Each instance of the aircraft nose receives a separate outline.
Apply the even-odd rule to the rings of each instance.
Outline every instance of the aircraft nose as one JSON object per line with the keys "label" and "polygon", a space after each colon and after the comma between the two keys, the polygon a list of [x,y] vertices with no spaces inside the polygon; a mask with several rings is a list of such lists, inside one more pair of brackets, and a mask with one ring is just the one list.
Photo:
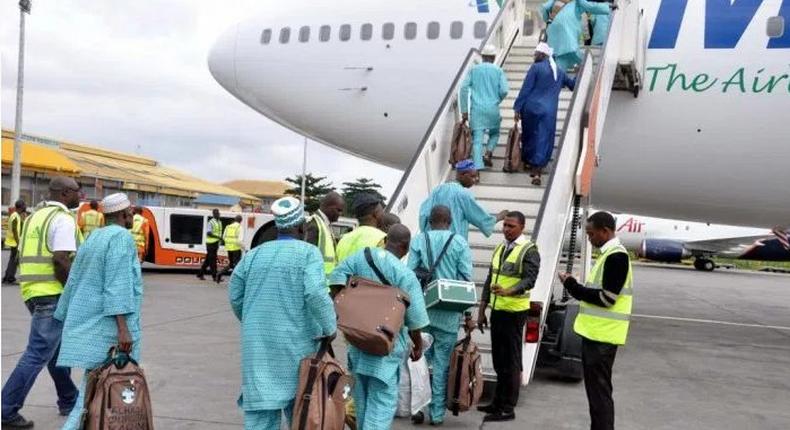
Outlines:
{"label": "aircraft nose", "polygon": [[233,26],[221,34],[210,50],[208,57],[208,64],[210,72],[216,81],[230,93],[235,94],[237,89],[235,57],[235,50],[237,35],[237,26]]}

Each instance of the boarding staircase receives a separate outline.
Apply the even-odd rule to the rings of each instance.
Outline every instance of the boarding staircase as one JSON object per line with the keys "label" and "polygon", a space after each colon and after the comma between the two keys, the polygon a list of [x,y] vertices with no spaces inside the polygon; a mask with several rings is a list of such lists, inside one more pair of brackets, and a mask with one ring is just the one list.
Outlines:
{"label": "boarding staircase", "polygon": [[[492,215],[504,209],[522,211],[527,217],[526,232],[537,245],[541,254],[540,274],[531,293],[531,301],[537,305],[540,328],[544,327],[549,305],[562,299],[561,289],[555,281],[556,273],[562,254],[563,237],[574,212],[574,204],[588,193],[597,161],[598,145],[602,133],[609,96],[617,79],[622,89],[638,93],[632,86],[638,84],[642,66],[635,60],[621,57],[621,40],[631,37],[623,34],[625,18],[633,16],[640,0],[621,0],[618,10],[613,11],[608,39],[604,47],[585,50],[584,59],[576,72],[576,87],[574,91],[563,90],[560,97],[553,156],[544,173],[542,186],[533,186],[528,172],[506,173],[502,171],[505,160],[507,134],[514,123],[512,107],[527,71],[533,62],[534,50],[539,40],[539,7],[541,2],[533,0],[509,0],[503,6],[490,28],[488,36],[481,45],[492,44],[498,48],[497,61],[507,74],[511,90],[501,106],[502,125],[499,145],[494,152],[494,167],[480,172],[480,182],[471,189],[477,199]],[[466,56],[421,143],[390,201],[388,210],[397,214],[412,231],[418,231],[419,206],[433,188],[455,177],[448,162],[450,141],[454,125],[460,120],[458,96],[461,83],[471,67],[481,61],[480,50],[472,49]],[[480,295],[494,248],[503,240],[500,222],[493,235],[488,238],[471,225],[468,239],[472,252],[475,280]],[[523,351],[524,367],[522,380],[525,385],[531,380],[537,360],[540,342],[525,343]],[[490,352],[490,336],[476,331],[473,337],[484,352]],[[483,373],[489,381],[495,377],[489,353],[483,356]],[[641,13],[636,13],[635,22],[641,22]],[[627,83],[617,76],[629,76]],[[625,5],[629,13],[622,13]]]}

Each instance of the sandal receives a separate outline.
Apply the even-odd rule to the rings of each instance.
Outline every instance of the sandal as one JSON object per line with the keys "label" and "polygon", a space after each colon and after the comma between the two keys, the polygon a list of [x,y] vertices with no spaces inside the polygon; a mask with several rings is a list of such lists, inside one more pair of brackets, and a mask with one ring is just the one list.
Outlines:
{"label": "sandal", "polygon": [[540,176],[536,176],[538,177],[533,177],[533,180],[531,181],[532,185],[539,186],[543,185],[542,184],[542,182]]}
{"label": "sandal", "polygon": [[493,167],[492,157],[492,153],[491,152],[487,152],[483,158],[484,166],[489,167]]}

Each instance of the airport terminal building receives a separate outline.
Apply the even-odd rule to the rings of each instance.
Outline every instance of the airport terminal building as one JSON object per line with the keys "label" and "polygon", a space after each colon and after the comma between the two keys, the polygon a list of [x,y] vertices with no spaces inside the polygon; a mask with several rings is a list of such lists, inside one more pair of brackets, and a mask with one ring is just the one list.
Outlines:
{"label": "airport terminal building", "polygon": [[[142,156],[103,149],[98,147],[32,135],[23,134],[22,151],[22,172],[20,196],[30,205],[47,198],[47,187],[50,177],[57,175],[73,176],[82,186],[83,199],[100,199],[109,194],[121,191],[127,193],[132,202],[137,205],[179,207],[194,207],[207,200],[223,209],[253,210],[260,209],[261,202],[260,198],[229,187],[203,180],[180,171],[163,165],[156,160]],[[2,129],[2,204],[4,208],[13,203],[10,200],[14,131]]]}

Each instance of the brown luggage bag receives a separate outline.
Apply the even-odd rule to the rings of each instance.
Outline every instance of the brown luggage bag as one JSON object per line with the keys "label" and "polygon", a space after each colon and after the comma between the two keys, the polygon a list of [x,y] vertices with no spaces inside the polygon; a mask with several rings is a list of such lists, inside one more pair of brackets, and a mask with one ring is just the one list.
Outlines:
{"label": "brown luggage bag", "polygon": [[324,338],[322,342],[319,351],[312,357],[305,358],[301,361],[299,371],[299,382],[292,419],[292,430],[343,430],[346,419],[346,402],[350,397],[353,384],[353,378],[345,372],[339,362],[336,361],[331,345],[331,338]]}
{"label": "brown luggage bag", "polygon": [[447,408],[455,415],[469,410],[477,404],[483,392],[484,382],[482,375],[482,359],[478,346],[470,340],[472,335],[468,334],[465,338],[457,342],[451,356],[449,370],[447,390]]}
{"label": "brown luggage bag", "polygon": [[517,172],[519,170],[521,163],[521,134],[518,123],[513,126],[509,131],[507,141],[505,162],[502,171],[509,173]]}
{"label": "brown luggage bag", "polygon": [[81,429],[86,430],[123,430],[127,429],[144,430],[153,430],[153,423],[151,403],[146,379],[143,371],[136,362],[125,353],[119,352],[113,346],[108,354],[108,358],[100,367],[89,372],[87,376],[84,407],[81,419]]}
{"label": "brown luggage bag", "polygon": [[345,286],[335,297],[335,308],[337,316],[337,327],[344,335],[347,341],[364,352],[379,356],[387,356],[392,350],[396,339],[403,325],[406,309],[409,305],[410,301],[408,294],[396,287],[391,285],[375,265],[370,248],[365,248],[364,252],[368,263],[384,285],[361,277],[351,277]]}
{"label": "brown luggage bag", "polygon": [[454,128],[451,143],[451,151],[449,159],[450,164],[454,166],[456,163],[470,158],[471,150],[471,132],[465,120],[456,124]]}

